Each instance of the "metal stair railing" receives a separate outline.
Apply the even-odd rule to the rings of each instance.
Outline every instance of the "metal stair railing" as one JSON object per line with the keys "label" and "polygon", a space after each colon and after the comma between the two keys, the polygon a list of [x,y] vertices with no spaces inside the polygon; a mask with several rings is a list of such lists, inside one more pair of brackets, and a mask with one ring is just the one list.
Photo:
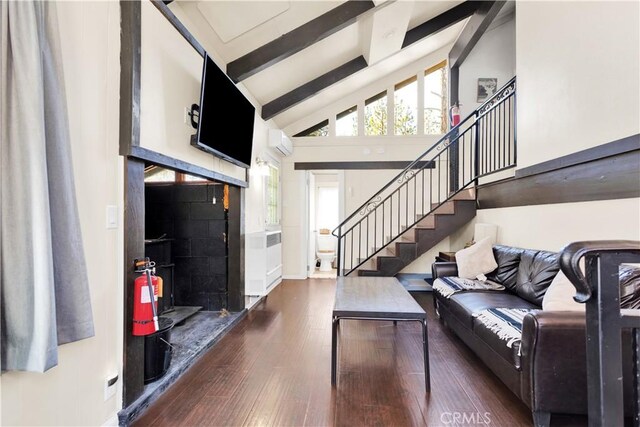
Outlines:
{"label": "metal stair railing", "polygon": [[338,240],[337,265],[339,275],[347,275],[359,268],[370,259],[464,189],[473,185],[481,177],[514,167],[517,159],[516,144],[516,78],[514,77],[490,98],[415,160],[345,219],[332,233]]}

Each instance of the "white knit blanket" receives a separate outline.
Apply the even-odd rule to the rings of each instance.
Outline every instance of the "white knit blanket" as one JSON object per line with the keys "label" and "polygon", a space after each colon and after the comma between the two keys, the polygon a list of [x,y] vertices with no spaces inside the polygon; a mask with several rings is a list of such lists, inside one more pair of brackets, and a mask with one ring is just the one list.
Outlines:
{"label": "white knit blanket", "polygon": [[512,348],[514,344],[521,341],[522,331],[522,324],[524,316],[532,310],[528,309],[494,308],[490,308],[473,314],[477,319],[489,329],[497,335],[501,340],[506,341],[507,348]]}
{"label": "white knit blanket", "polygon": [[449,298],[457,292],[468,290],[505,290],[504,286],[488,280],[484,281],[465,279],[452,276],[437,278],[433,284],[433,289],[445,298]]}

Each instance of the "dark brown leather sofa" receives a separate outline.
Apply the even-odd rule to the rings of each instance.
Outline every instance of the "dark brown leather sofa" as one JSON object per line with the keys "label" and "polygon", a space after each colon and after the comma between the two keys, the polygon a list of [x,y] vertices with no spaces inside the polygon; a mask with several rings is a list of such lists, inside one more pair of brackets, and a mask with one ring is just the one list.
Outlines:
{"label": "dark brown leather sofa", "polygon": [[[587,390],[585,316],[582,312],[561,312],[541,311],[543,296],[559,269],[558,253],[501,246],[494,246],[493,250],[498,266],[494,272],[487,274],[488,278],[505,286],[505,291],[463,291],[446,298],[434,291],[434,301],[439,318],[462,339],[477,355],[532,411],[534,426],[549,426],[551,413],[566,414],[587,414]],[[486,308],[506,308],[537,309],[524,317],[521,343],[515,343],[511,349],[493,332],[472,315]],[[625,408],[631,408],[633,395],[631,377],[631,337],[623,335],[623,341],[628,348],[623,349],[628,358],[625,362]],[[436,262],[432,266],[433,278],[458,275],[456,263]],[[640,297],[636,293],[635,304]]]}

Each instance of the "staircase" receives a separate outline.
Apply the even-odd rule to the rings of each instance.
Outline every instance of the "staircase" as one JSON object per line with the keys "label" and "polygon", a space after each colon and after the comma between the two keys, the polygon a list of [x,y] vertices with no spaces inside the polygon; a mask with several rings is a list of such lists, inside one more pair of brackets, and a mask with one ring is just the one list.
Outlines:
{"label": "staircase", "polygon": [[516,81],[515,77],[482,105],[408,166],[342,222],[333,232],[339,242],[337,255],[338,271],[342,276],[356,272],[361,276],[393,276],[445,238],[466,224],[475,216],[476,208],[475,186],[480,178],[514,167],[516,163],[516,128],[515,124],[516,98]]}
{"label": "staircase", "polygon": [[473,190],[464,190],[422,219],[406,233],[397,238],[368,260],[357,268],[359,276],[383,276],[388,277],[393,276],[435,245],[470,221],[476,215],[476,202]]}

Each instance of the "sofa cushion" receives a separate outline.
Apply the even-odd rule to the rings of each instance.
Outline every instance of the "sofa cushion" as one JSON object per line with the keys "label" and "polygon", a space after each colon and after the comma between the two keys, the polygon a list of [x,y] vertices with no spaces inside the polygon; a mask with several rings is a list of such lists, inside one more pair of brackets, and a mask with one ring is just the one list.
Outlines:
{"label": "sofa cushion", "polygon": [[521,255],[524,249],[510,247],[508,246],[495,245],[493,248],[493,253],[498,265],[497,269],[487,275],[488,279],[503,285],[509,290],[515,292],[516,288],[516,279]]}
{"label": "sofa cushion", "polygon": [[458,270],[458,276],[465,279],[476,279],[485,280],[484,275],[491,272],[497,268],[497,264],[493,254],[490,239],[489,237],[483,239],[471,246],[455,253]]}
{"label": "sofa cushion", "polygon": [[544,294],[550,285],[553,279],[559,271],[558,254],[553,252],[529,250],[524,250],[521,255],[516,280],[516,292],[518,296],[540,307]]}
{"label": "sofa cushion", "polygon": [[548,288],[543,297],[542,306],[543,310],[548,311],[572,311],[585,312],[585,304],[576,302],[573,298],[576,293],[576,289],[563,272],[559,271]]}
{"label": "sofa cushion", "polygon": [[489,308],[498,308],[502,307],[535,309],[540,308],[507,291],[466,291],[455,294],[448,299],[442,298],[438,298],[438,303],[444,305],[451,313],[457,317],[460,322],[470,329],[473,329],[473,314]]}

